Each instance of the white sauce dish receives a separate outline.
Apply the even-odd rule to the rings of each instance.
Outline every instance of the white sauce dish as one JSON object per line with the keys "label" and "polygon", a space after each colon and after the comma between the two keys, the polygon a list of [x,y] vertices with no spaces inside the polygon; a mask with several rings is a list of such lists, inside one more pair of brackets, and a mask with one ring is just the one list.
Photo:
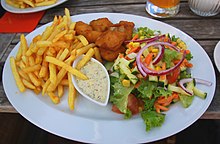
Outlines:
{"label": "white sauce dish", "polygon": [[[91,58],[91,60],[85,64],[85,66],[80,69],[81,72],[85,74],[88,78],[87,80],[82,80],[76,77],[77,76],[72,76],[72,81],[77,91],[83,96],[92,102],[102,106],[106,106],[108,103],[110,92],[110,79],[107,71],[105,67],[97,60],[93,58]],[[84,55],[82,55],[75,60],[72,66],[75,67],[76,67],[77,63],[82,59]]]}

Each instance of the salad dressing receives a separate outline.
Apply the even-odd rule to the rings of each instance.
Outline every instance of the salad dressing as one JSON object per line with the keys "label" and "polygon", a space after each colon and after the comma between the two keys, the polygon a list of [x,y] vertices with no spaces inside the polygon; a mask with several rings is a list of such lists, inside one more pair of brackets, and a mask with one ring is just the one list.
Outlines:
{"label": "salad dressing", "polygon": [[81,72],[85,74],[88,78],[88,80],[82,80],[77,78],[76,81],[78,85],[79,88],[87,95],[91,98],[102,103],[103,103],[106,101],[108,90],[108,82],[107,77],[103,69],[98,63],[91,61],[89,61],[82,69],[81,67]]}

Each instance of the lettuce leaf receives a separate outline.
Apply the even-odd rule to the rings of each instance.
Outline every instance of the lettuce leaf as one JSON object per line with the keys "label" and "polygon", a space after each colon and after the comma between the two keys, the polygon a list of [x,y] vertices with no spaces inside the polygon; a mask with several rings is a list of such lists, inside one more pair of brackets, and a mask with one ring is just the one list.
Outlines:
{"label": "lettuce leaf", "polygon": [[185,71],[181,71],[180,75],[180,79],[189,78],[191,78],[192,77],[190,73],[187,72],[187,70],[183,70]]}
{"label": "lettuce leaf", "polygon": [[182,104],[184,108],[188,108],[192,103],[194,98],[194,96],[189,96],[181,94],[179,94],[179,97]]}
{"label": "lettuce leaf", "polygon": [[172,92],[168,90],[166,90],[162,87],[158,87],[158,83],[156,82],[151,82],[147,80],[143,80],[142,79],[141,84],[138,88],[139,89],[137,89],[140,93],[139,97],[144,98],[144,99],[147,98],[151,99],[153,95],[154,98],[161,96],[167,96],[172,94]]}
{"label": "lettuce leaf", "polygon": [[172,91],[168,90],[166,90],[162,87],[156,87],[154,94],[154,97],[165,96],[165,97],[171,95],[172,93]]}
{"label": "lettuce leaf", "polygon": [[112,90],[111,96],[110,97],[110,101],[118,107],[118,108],[121,112],[126,114],[125,117],[126,118],[130,116],[130,113],[128,109],[127,108],[128,100],[128,96],[134,88],[134,86],[132,85],[129,87],[124,87],[119,79],[115,79],[114,77],[114,83],[111,88]]}
{"label": "lettuce leaf", "polygon": [[140,93],[142,98],[151,98],[153,94],[153,92],[156,88],[157,87],[157,83],[148,81],[149,80],[142,80],[140,86],[139,85],[138,90]]}
{"label": "lettuce leaf", "polygon": [[190,52],[188,55],[187,53],[185,58],[189,61],[193,58],[193,56]]}
{"label": "lettuce leaf", "polygon": [[149,38],[156,35],[154,34],[156,33],[160,33],[158,34],[162,33],[159,31],[153,30],[147,27],[141,27],[137,28],[137,34],[138,32],[139,36],[143,36]]}
{"label": "lettuce leaf", "polygon": [[154,103],[156,99],[157,98],[154,98],[150,99],[146,99],[145,101],[144,110],[154,110],[155,108],[154,107]]}
{"label": "lettuce leaf", "polygon": [[164,53],[163,60],[166,64],[166,65],[168,68],[171,67],[172,62],[174,59],[178,59],[180,55],[177,51],[172,50],[168,49],[165,49]]}
{"label": "lettuce leaf", "polygon": [[165,114],[154,112],[156,111],[142,111],[141,114],[142,117],[146,126],[146,131],[150,131],[152,129],[150,128],[161,126],[163,123],[165,119]]}

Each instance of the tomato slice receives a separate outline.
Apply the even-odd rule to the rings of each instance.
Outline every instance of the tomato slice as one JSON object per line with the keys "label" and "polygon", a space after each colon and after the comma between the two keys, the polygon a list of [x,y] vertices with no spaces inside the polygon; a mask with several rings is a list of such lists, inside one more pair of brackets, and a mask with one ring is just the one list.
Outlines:
{"label": "tomato slice", "polygon": [[123,114],[118,108],[116,105],[112,105],[112,111],[119,114]]}
{"label": "tomato slice", "polygon": [[[144,103],[133,95],[134,94],[129,94],[128,97],[128,103],[127,108],[131,111],[132,115],[138,114],[140,112],[140,108],[142,109],[144,105]],[[118,106],[114,105],[112,107],[112,111],[119,114],[124,114],[116,107]]]}
{"label": "tomato slice", "polygon": [[175,69],[171,74],[167,75],[167,79],[169,84],[171,84],[177,81],[178,78],[180,74],[180,68],[179,67]]}
{"label": "tomato slice", "polygon": [[139,105],[138,100],[133,94],[129,94],[128,99],[128,107],[127,105],[128,108],[132,113],[134,115],[138,113],[139,113]]}

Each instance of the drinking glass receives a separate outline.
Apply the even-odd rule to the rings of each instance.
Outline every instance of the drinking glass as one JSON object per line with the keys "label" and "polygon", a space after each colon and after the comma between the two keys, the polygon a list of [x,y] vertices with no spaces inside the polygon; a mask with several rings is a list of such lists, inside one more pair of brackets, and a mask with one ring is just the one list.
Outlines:
{"label": "drinking glass", "polygon": [[180,4],[180,0],[147,0],[146,3],[146,11],[151,15],[155,17],[163,18],[175,16],[179,11]]}
{"label": "drinking glass", "polygon": [[190,0],[188,1],[190,9],[196,14],[200,16],[213,16],[219,13],[220,11],[220,0]]}

